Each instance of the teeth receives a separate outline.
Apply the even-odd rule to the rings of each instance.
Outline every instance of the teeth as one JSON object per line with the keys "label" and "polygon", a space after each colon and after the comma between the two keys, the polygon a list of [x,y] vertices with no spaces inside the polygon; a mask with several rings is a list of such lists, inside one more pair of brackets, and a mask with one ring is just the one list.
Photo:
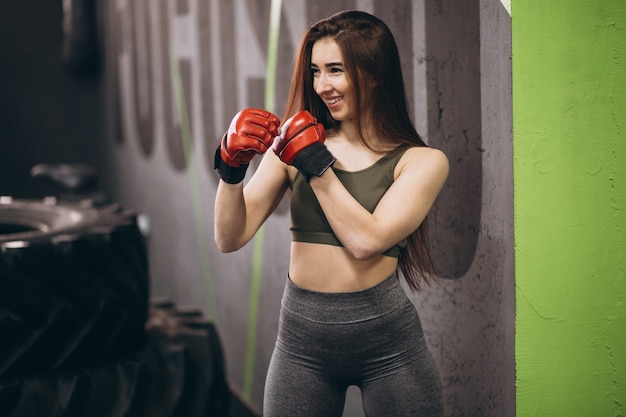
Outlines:
{"label": "teeth", "polygon": [[333,98],[335,99],[328,100],[329,105],[330,104],[333,104],[339,101],[341,99],[339,98]]}

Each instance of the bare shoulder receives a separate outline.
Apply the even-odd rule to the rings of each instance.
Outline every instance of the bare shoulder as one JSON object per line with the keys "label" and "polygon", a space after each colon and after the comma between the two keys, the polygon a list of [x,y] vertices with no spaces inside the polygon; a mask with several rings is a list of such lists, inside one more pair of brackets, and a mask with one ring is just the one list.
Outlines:
{"label": "bare shoulder", "polygon": [[404,172],[417,172],[423,174],[433,175],[441,177],[445,180],[447,177],[449,169],[449,164],[447,156],[440,150],[435,148],[414,146],[406,150],[399,162],[397,174]]}

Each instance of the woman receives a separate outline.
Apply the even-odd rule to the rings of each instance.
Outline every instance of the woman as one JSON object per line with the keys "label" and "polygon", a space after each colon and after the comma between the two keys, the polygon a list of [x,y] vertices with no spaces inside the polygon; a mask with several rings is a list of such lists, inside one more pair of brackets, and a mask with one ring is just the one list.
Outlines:
{"label": "woman", "polygon": [[[235,251],[246,244],[276,207],[286,191],[291,193],[292,240],[288,276],[282,303],[279,331],[265,386],[264,417],[341,416],[347,387],[357,385],[361,390],[366,416],[439,416],[443,415],[439,375],[427,349],[417,312],[398,283],[397,269],[414,291],[429,283],[432,267],[426,245],[425,218],[448,176],[448,162],[443,152],[427,147],[414,129],[408,113],[397,47],[389,28],[377,18],[361,11],[341,12],[313,25],[302,39],[285,114],[288,119],[281,127],[278,117],[264,110],[246,109],[235,116],[216,153],[215,164],[222,179],[218,187],[215,212],[215,240],[221,252]],[[265,153],[258,168],[245,187],[242,182],[249,162],[255,155]]]}

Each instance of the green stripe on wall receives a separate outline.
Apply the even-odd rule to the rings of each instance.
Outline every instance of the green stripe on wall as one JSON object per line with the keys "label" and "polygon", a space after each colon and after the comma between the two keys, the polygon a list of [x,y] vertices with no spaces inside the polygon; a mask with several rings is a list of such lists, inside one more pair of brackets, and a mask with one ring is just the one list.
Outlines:
{"label": "green stripe on wall", "polygon": [[[258,317],[261,277],[263,261],[264,237],[265,227],[261,226],[254,239],[253,263],[251,281],[251,293],[249,309],[248,332],[247,338],[246,361],[244,372],[243,394],[245,399],[250,399],[254,380],[254,372],[256,360],[256,341],[258,322]],[[282,4],[282,0],[271,0],[268,45],[268,51],[266,71],[265,96],[264,104],[266,111],[275,112],[275,87],[277,74],[278,48]]]}
{"label": "green stripe on wall", "polygon": [[193,139],[191,128],[191,121],[187,107],[186,100],[179,63],[176,57],[176,53],[173,43],[170,43],[168,48],[170,69],[177,113],[180,121],[180,132],[187,169],[187,176],[195,226],[201,276],[204,284],[206,297],[206,308],[207,318],[214,322],[218,322],[218,318],[216,300],[210,262],[208,257],[210,248],[207,235],[206,219],[205,219],[196,163],[194,157]]}
{"label": "green stripe on wall", "polygon": [[512,9],[515,251],[516,273],[516,334],[517,416],[560,417],[602,417],[626,415],[626,5],[624,0],[512,0]]}

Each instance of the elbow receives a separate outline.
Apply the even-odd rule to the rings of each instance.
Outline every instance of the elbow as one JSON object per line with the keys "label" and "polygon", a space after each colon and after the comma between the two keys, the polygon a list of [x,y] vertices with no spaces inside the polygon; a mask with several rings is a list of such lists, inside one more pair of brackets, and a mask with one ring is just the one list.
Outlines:
{"label": "elbow", "polygon": [[356,260],[361,261],[365,261],[372,258],[373,257],[381,254],[381,252],[377,251],[355,251],[357,252],[353,252],[353,256]]}
{"label": "elbow", "polygon": [[218,250],[222,253],[230,253],[235,251],[239,248],[233,247],[235,246],[230,246],[220,243],[217,242],[216,241]]}
{"label": "elbow", "polygon": [[386,243],[376,235],[368,236],[367,237],[361,236],[350,242],[345,242],[344,246],[354,259],[361,261],[365,261],[382,254],[392,246]]}
{"label": "elbow", "polygon": [[233,251],[230,247],[223,242],[217,239],[215,239],[215,242],[218,250],[222,253],[228,253]]}
{"label": "elbow", "polygon": [[350,253],[356,260],[363,261],[367,260],[375,256],[380,254],[381,252],[377,246],[371,245],[367,245],[362,242],[359,244],[352,245],[347,248]]}
{"label": "elbow", "polygon": [[225,253],[229,253],[234,252],[241,248],[242,246],[244,246],[232,241],[218,237],[220,236],[215,236],[215,242],[217,247],[220,252]]}
{"label": "elbow", "polygon": [[351,253],[356,260],[361,261],[365,261],[371,258],[375,255],[378,254],[368,251],[356,251]]}

